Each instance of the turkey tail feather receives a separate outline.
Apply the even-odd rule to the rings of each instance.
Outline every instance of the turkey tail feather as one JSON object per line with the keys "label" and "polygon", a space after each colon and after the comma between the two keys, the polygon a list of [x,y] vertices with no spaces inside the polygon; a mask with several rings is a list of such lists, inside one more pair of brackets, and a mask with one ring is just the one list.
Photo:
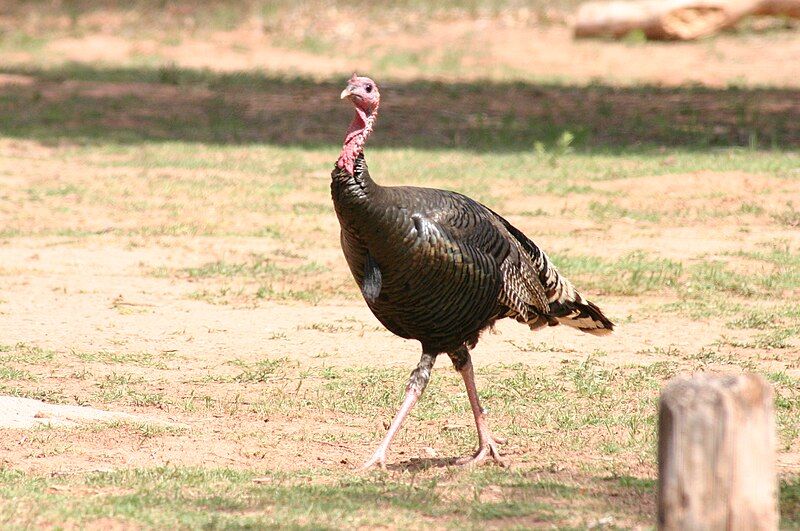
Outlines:
{"label": "turkey tail feather", "polygon": [[614,325],[602,312],[598,306],[591,302],[584,299],[578,293],[575,301],[570,301],[558,304],[558,308],[554,308],[551,304],[551,311],[556,317],[557,321],[561,324],[575,328],[581,331],[595,335],[605,335],[609,334],[613,331]]}
{"label": "turkey tail feather", "polygon": [[574,287],[568,279],[561,275],[545,253],[531,240],[515,227],[503,219],[504,224],[511,234],[516,238],[530,258],[535,269],[539,280],[544,288],[548,301],[549,310],[546,315],[533,315],[526,323],[533,329],[540,328],[546,324],[553,326],[560,324],[568,326],[593,335],[606,335],[612,332],[614,325],[603,313],[597,305],[585,299]]}

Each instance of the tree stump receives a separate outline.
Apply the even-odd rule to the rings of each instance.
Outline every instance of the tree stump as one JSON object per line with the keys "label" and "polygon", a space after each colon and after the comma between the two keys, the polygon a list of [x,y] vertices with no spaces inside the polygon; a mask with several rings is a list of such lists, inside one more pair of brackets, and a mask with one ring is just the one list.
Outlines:
{"label": "tree stump", "polygon": [[775,428],[772,388],[763,378],[755,374],[719,375],[700,374],[674,378],[662,391],[659,410],[658,477],[658,526],[664,530],[774,530],[778,527],[777,486],[775,470]]}

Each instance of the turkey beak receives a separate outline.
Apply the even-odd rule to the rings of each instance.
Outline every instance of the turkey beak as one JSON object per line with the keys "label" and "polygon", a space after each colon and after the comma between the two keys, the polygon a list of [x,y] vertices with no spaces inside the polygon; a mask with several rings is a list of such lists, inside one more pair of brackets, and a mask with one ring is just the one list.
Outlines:
{"label": "turkey beak", "polygon": [[352,94],[349,86],[343,90],[340,95],[340,99],[344,99],[348,97]]}

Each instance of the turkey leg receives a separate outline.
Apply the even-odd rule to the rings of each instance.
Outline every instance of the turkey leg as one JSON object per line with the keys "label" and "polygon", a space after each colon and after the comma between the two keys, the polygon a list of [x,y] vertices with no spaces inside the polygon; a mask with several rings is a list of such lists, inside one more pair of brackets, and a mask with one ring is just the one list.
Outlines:
{"label": "turkey leg", "polygon": [[368,469],[376,465],[382,468],[386,468],[386,452],[393,439],[405,418],[414,406],[428,384],[433,366],[436,358],[435,354],[423,353],[416,369],[412,372],[406,388],[406,394],[403,403],[394,418],[385,437],[371,458],[363,464],[362,469]]}
{"label": "turkey leg", "polygon": [[[496,463],[502,466],[506,466],[506,463],[501,459],[497,444],[505,444],[505,440],[492,435],[485,418],[484,412],[480,404],[474,378],[473,366],[468,352],[466,352],[466,360],[458,370],[464,380],[467,392],[477,429],[479,446],[477,452],[471,457],[462,458],[457,460],[455,464],[462,465],[473,465],[485,461],[490,455]],[[463,360],[463,353],[459,352],[462,357]]]}

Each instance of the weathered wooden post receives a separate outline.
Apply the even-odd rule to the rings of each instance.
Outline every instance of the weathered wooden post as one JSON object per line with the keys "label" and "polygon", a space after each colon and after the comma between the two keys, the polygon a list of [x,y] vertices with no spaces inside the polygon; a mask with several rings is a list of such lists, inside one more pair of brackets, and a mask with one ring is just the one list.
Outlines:
{"label": "weathered wooden post", "polygon": [[755,374],[721,375],[699,373],[675,378],[662,389],[659,408],[658,481],[658,525],[661,530],[776,530],[778,525],[777,486],[775,471],[775,431],[772,388],[763,378]]}

